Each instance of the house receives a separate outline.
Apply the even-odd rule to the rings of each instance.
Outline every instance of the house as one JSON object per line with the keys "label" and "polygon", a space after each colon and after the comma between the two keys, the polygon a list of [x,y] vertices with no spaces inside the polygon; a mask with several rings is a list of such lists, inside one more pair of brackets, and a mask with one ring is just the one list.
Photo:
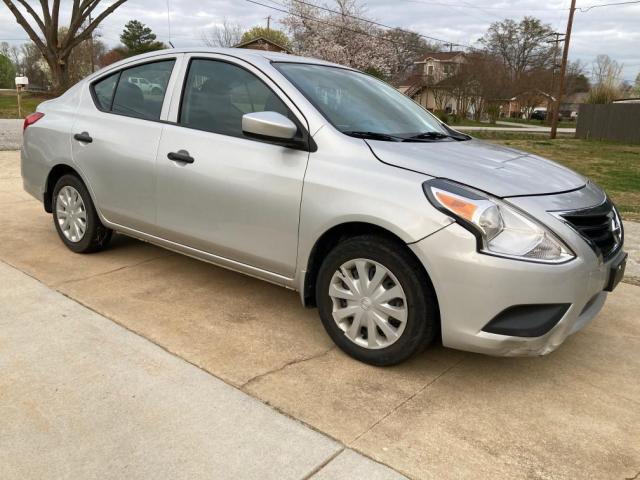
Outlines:
{"label": "house", "polygon": [[572,119],[576,118],[579,110],[579,106],[585,103],[588,96],[588,92],[577,92],[565,96],[562,100],[559,110],[562,116],[568,118]]}
{"label": "house", "polygon": [[418,103],[429,110],[442,110],[451,113],[458,113],[457,100],[449,92],[443,82],[452,77],[459,71],[461,65],[466,61],[464,51],[452,51],[450,52],[435,52],[427,53],[422,60],[414,62],[412,70],[407,79],[399,86],[398,90],[413,99]]}
{"label": "house", "polygon": [[510,118],[530,118],[533,112],[540,110],[545,112],[551,110],[552,106],[555,101],[555,97],[539,89],[524,91],[510,98],[499,101],[500,105],[500,116]]}
{"label": "house", "polygon": [[290,54],[291,52],[289,49],[270,40],[264,37],[257,37],[252,39],[238,44],[233,47],[235,48],[252,49],[275,52],[278,52]]}

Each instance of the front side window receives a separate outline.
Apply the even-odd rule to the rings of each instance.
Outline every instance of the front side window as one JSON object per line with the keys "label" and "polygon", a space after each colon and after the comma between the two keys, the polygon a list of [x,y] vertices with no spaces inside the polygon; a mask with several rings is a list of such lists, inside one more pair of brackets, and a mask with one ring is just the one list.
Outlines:
{"label": "front side window", "polygon": [[171,59],[141,65],[125,69],[97,82],[93,86],[94,94],[99,107],[103,110],[128,116],[154,120],[159,120],[167,87],[175,61]]}
{"label": "front side window", "polygon": [[286,106],[269,87],[253,74],[238,66],[226,62],[204,59],[193,59],[190,64],[185,84],[180,112],[179,122],[182,126],[233,136],[242,137],[242,116],[247,113],[267,111],[275,111],[291,118],[292,114]]}
{"label": "front side window", "polygon": [[370,76],[356,71],[323,65],[281,62],[273,65],[286,76],[337,129],[346,134],[373,133],[401,139],[430,134],[448,136],[447,132],[438,120],[410,99],[389,85]]}

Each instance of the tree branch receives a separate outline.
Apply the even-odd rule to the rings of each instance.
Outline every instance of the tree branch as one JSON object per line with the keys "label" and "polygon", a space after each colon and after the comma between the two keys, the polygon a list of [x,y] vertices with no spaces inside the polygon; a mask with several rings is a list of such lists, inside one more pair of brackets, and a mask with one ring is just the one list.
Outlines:
{"label": "tree branch", "polygon": [[36,22],[36,23],[45,36],[46,36],[46,30],[45,26],[43,22],[30,4],[25,0],[17,0],[27,11],[33,18]]}
{"label": "tree branch", "polygon": [[49,56],[51,53],[47,46],[37,34],[19,10],[14,3],[10,0],[2,0],[9,9],[16,19],[17,23],[22,26],[25,31],[30,38],[36,45],[43,55]]}
{"label": "tree branch", "polygon": [[[117,0],[93,20],[84,31],[75,36],[71,42],[66,45],[62,51],[62,58],[64,54],[68,55],[74,47],[78,45],[82,42],[90,38],[92,33],[103,20],[121,5],[123,4],[128,0]],[[98,4],[100,0],[92,0],[96,3],[90,6],[91,10]]]}

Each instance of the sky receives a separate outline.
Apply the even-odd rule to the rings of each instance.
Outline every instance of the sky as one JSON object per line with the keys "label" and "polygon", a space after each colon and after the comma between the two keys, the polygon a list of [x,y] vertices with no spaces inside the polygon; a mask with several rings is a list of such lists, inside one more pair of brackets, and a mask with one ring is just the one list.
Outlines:
{"label": "sky", "polygon": [[[455,43],[474,45],[491,23],[506,18],[520,19],[526,15],[534,16],[549,24],[557,31],[565,32],[570,0],[515,0],[511,1],[483,0],[361,0],[368,17],[384,24],[412,30],[424,35],[438,38]],[[161,41],[169,42],[169,31],[174,47],[202,46],[202,32],[227,20],[248,29],[255,25],[266,25],[266,16],[271,15],[271,26],[278,28],[278,21],[284,17],[284,13],[243,0],[129,0],[105,20],[100,29],[102,40],[110,46],[116,46],[124,24],[131,19],[137,19],[151,27]],[[607,54],[624,65],[623,78],[632,84],[640,70],[640,3],[587,9],[591,6],[619,2],[625,0],[576,0],[580,10],[576,12],[571,42],[570,59],[586,62],[589,71],[593,59],[599,54]],[[27,37],[5,5],[0,5],[0,40],[15,44],[24,42]],[[261,3],[282,9],[282,0],[256,0]],[[316,4],[332,6],[335,0],[304,0]],[[62,5],[71,4],[71,0],[62,0]],[[168,23],[167,4],[170,12],[170,28]],[[110,0],[104,0],[105,5],[110,4]]]}

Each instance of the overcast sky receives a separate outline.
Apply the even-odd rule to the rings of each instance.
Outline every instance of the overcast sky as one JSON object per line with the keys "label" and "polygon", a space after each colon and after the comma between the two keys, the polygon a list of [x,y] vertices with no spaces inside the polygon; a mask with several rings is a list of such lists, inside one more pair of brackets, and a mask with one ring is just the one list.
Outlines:
{"label": "overcast sky", "polygon": [[[474,44],[491,23],[505,18],[521,19],[525,14],[538,17],[558,31],[565,31],[570,0],[515,0],[511,1],[479,0],[368,0],[360,2],[366,6],[368,16],[384,24],[410,29],[422,34],[457,43]],[[590,65],[596,54],[607,54],[625,65],[623,79],[632,82],[640,71],[640,3],[627,5],[609,6],[576,12],[570,58],[582,60]],[[246,28],[259,24],[266,24],[266,16],[272,15],[272,25],[276,27],[284,13],[241,0],[169,0],[171,24],[171,40],[175,47],[202,45],[202,31],[222,22],[225,18]],[[124,24],[130,19],[137,19],[150,26],[162,41],[168,41],[167,0],[129,0],[104,22],[100,30],[103,40],[114,47]],[[16,22],[3,4],[0,8],[0,40],[19,44],[27,38]],[[623,1],[619,0],[578,0],[577,5],[584,10],[590,6]],[[278,8],[280,0],[256,0]],[[333,0],[305,0],[320,4],[333,5]],[[70,4],[71,0],[63,0],[63,4]]]}

